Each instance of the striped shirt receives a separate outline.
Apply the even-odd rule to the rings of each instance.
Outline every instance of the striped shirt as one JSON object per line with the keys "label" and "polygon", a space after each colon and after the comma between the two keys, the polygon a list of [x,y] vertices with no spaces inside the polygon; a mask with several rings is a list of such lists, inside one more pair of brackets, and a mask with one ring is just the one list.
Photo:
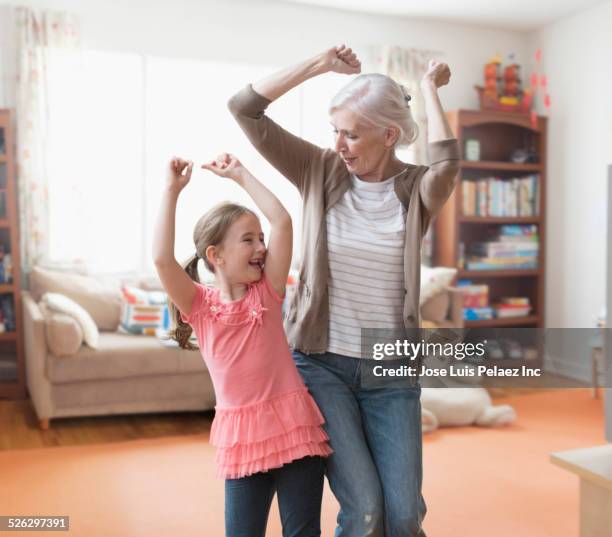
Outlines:
{"label": "striped shirt", "polygon": [[396,195],[394,188],[395,176],[380,182],[365,182],[352,175],[351,187],[344,195],[326,214],[329,260],[329,337],[328,352],[361,358],[361,329],[366,328],[394,329],[403,327],[404,281],[403,267],[406,210]]}

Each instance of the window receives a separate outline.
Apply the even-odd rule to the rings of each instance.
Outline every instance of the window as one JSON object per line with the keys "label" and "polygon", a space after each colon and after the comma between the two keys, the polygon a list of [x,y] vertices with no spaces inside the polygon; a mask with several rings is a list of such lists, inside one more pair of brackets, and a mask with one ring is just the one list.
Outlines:
{"label": "window", "polygon": [[[256,66],[93,51],[79,53],[54,52],[50,69],[49,163],[50,261],[54,264],[71,266],[80,265],[96,273],[154,272],[151,253],[154,226],[169,159],[175,154],[194,161],[192,181],[179,198],[176,227],[176,254],[179,262],[193,254],[192,232],[197,219],[209,208],[222,200],[232,200],[256,209],[249,197],[235,184],[200,169],[199,165],[225,151],[232,152],[281,199],[294,219],[294,258],[300,253],[301,201],[297,190],[264,160],[250,144],[227,110],[227,99],[248,83],[276,70],[276,66]],[[288,130],[322,146],[333,145],[333,136],[327,113],[327,104],[337,89],[347,82],[346,77],[331,75],[307,82],[270,106],[269,115]],[[266,221],[262,218],[264,233],[269,231]]]}

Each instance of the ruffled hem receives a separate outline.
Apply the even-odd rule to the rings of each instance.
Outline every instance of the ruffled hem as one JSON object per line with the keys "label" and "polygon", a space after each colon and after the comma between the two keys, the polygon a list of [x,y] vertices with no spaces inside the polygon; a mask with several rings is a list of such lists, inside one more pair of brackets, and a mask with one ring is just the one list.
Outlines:
{"label": "ruffled hem", "polygon": [[251,445],[263,442],[269,439],[277,439],[299,429],[312,428],[318,428],[324,423],[324,419],[308,390],[304,387],[268,400],[253,404],[234,408],[217,408],[215,418],[212,425],[210,441],[215,447],[226,448],[239,445]]}
{"label": "ruffled hem", "polygon": [[233,464],[217,465],[217,476],[224,479],[236,479],[244,477],[260,472],[266,472],[307,456],[320,456],[325,457],[330,455],[332,451],[325,441],[320,443],[311,443],[303,444],[284,450],[285,451],[270,454],[261,459]]}
{"label": "ruffled hem", "polygon": [[315,427],[301,427],[290,432],[277,437],[270,438],[262,441],[250,444],[239,444],[229,447],[221,447],[217,448],[216,457],[217,464],[223,466],[241,464],[262,460],[275,454],[284,452],[301,445],[318,444],[324,444],[329,440],[328,436],[320,426]]}

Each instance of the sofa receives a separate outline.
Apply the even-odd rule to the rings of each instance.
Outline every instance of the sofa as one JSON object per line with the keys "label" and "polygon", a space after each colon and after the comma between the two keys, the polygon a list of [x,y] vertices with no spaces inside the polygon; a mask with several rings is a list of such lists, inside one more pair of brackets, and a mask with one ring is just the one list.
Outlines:
{"label": "sofa", "polygon": [[[155,336],[136,335],[120,331],[120,320],[122,311],[121,286],[127,282],[113,280],[106,281],[88,276],[53,271],[37,267],[30,272],[28,290],[23,292],[26,370],[27,388],[41,428],[49,429],[51,419],[66,417],[184,411],[202,411],[214,408],[215,400],[211,378],[199,352],[169,346]],[[421,305],[424,328],[463,327],[461,292],[455,288],[446,285]],[[45,293],[59,293],[72,299],[88,312],[99,330],[97,350],[83,344],[73,319],[49,310],[41,301]],[[155,280],[128,281],[144,289],[152,289],[160,284]]]}
{"label": "sofa", "polygon": [[[102,283],[96,278],[36,268],[29,273],[29,291],[23,291],[23,305],[27,388],[42,430],[49,428],[51,419],[65,417],[183,411],[201,411],[214,408],[215,400],[211,378],[199,352],[169,346],[155,336],[137,335],[121,332],[119,328],[121,312],[121,282]],[[80,304],[93,318],[99,330],[97,350],[82,344],[72,346],[74,330],[69,331],[70,319],[47,310],[40,302],[46,292],[60,293]]]}

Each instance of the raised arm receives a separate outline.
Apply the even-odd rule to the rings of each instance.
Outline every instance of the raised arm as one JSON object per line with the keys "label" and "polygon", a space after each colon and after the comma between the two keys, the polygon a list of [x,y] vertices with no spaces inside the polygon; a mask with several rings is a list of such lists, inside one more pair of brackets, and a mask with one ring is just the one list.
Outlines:
{"label": "raised arm", "polygon": [[442,107],[438,93],[438,88],[448,83],[450,79],[450,70],[447,64],[431,61],[427,72],[421,82],[421,89],[425,104],[427,119],[430,167],[424,175],[420,184],[420,194],[422,202],[431,216],[435,215],[441,208],[452,192],[455,187],[459,161],[459,148]]}
{"label": "raised arm", "polygon": [[176,260],[174,251],[175,243],[175,222],[176,208],[179,195],[182,190],[188,183],[191,177],[193,163],[181,159],[173,158],[169,165],[167,173],[167,180],[164,189],[156,223],[153,247],[153,260],[162,284],[172,302],[185,314],[190,314],[196,291],[195,283]]}
{"label": "raised arm", "polygon": [[291,264],[293,232],[291,217],[278,198],[248,171],[235,156],[226,153],[221,155],[214,161],[202,165],[202,167],[220,176],[232,179],[246,191],[270,223],[271,229],[265,260],[265,273],[271,284],[280,297],[284,296],[287,278]]}
{"label": "raised arm", "polygon": [[228,104],[230,111],[255,148],[283,175],[301,191],[304,187],[305,173],[310,162],[322,153],[322,149],[288,132],[264,114],[270,103],[305,81],[315,76],[329,72],[335,72],[347,74],[355,74],[360,72],[361,64],[350,48],[341,46],[331,48],[307,60],[273,74],[245,88],[231,98]]}

